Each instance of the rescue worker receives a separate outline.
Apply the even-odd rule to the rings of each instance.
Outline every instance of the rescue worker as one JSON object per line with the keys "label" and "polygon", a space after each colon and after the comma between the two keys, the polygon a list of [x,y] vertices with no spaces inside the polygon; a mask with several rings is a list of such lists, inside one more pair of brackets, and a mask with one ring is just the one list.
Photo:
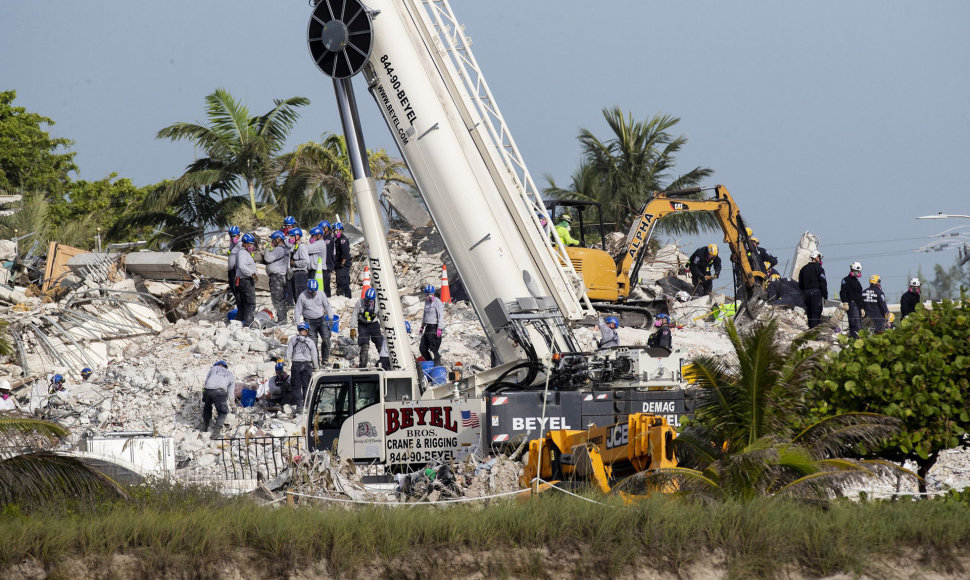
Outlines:
{"label": "rescue worker", "polygon": [[[323,230],[318,226],[314,226],[310,231],[310,237],[307,246],[307,250],[309,258],[308,278],[316,278],[316,273],[319,269],[321,274],[326,265],[327,243],[323,238]],[[321,286],[323,282],[322,277],[317,280]]]}
{"label": "rescue worker", "polygon": [[319,285],[316,279],[309,279],[307,283],[306,290],[301,293],[297,300],[294,310],[294,320],[297,324],[306,323],[309,330],[309,335],[314,344],[317,345],[319,335],[320,361],[325,365],[329,360],[331,348],[331,332],[330,323],[333,318],[333,311],[327,297],[319,289]]}
{"label": "rescue worker", "polygon": [[83,381],[88,381],[93,374],[93,370],[88,367],[84,367],[80,372],[81,377]]}
{"label": "rescue worker", "polygon": [[264,401],[271,403],[283,404],[290,395],[291,388],[290,381],[290,377],[285,371],[285,365],[283,360],[279,359],[275,365],[275,375],[268,380],[266,386],[266,391],[264,394]]}
{"label": "rescue worker", "polygon": [[296,414],[301,414],[305,393],[309,386],[312,373],[319,365],[319,361],[316,346],[308,336],[309,328],[306,322],[302,322],[297,325],[297,334],[289,338],[285,357],[291,362],[290,381],[291,388],[289,398],[283,402],[296,406]]}
{"label": "rescue worker", "polygon": [[359,368],[367,368],[369,343],[373,342],[378,352],[378,357],[384,342],[384,338],[378,317],[378,309],[376,301],[376,289],[368,288],[363,297],[356,302],[351,316],[350,329],[350,339],[356,339],[360,348],[359,361]]}
{"label": "rescue worker", "polygon": [[228,287],[229,292],[232,297],[237,310],[238,311],[239,302],[238,293],[236,286],[236,271],[235,271],[238,252],[242,247],[240,239],[240,227],[233,225],[228,228],[228,233],[230,241],[228,253],[227,270]]}
{"label": "rescue worker", "polygon": [[768,250],[760,246],[759,238],[753,236],[750,238],[757,250],[758,254],[756,258],[763,263],[768,263],[771,265],[766,267],[766,272],[768,272],[770,268],[774,268],[778,263],[778,259],[767,251]]}
{"label": "rescue worker", "polygon": [[344,225],[340,222],[336,222],[333,226],[334,232],[334,260],[335,268],[336,292],[339,295],[351,298],[350,283],[350,275],[351,257],[349,240],[343,234]]}
{"label": "rescue worker", "polygon": [[385,336],[384,340],[381,348],[378,354],[379,361],[379,365],[382,369],[386,370],[390,370],[391,367],[390,362],[388,342]]}
{"label": "rescue worker", "polygon": [[233,374],[228,368],[228,364],[220,359],[211,367],[205,379],[202,397],[203,406],[202,417],[203,422],[202,431],[207,433],[212,416],[213,405],[217,413],[214,429],[211,435],[211,439],[218,439],[223,425],[229,412],[228,402],[230,393],[235,390],[235,378]]}
{"label": "rescue worker", "polygon": [[856,261],[850,265],[850,272],[846,277],[842,279],[840,291],[841,309],[847,313],[849,319],[848,324],[848,335],[853,338],[859,338],[858,332],[861,328],[861,313],[863,306],[862,287],[859,279],[862,274],[862,264]]}
{"label": "rescue worker", "polygon": [[915,311],[916,306],[920,303],[921,282],[916,276],[910,281],[908,290],[903,294],[900,300],[900,320]]}
{"label": "rescue worker", "polygon": [[10,382],[6,380],[2,380],[0,383],[0,412],[17,410],[19,406],[16,401],[11,392],[12,390]]}
{"label": "rescue worker", "polygon": [[289,233],[289,238],[287,238],[287,245],[290,252],[289,268],[290,276],[290,294],[295,300],[306,287],[308,278],[307,270],[309,266],[309,256],[306,245],[302,243],[303,231],[299,228],[294,227]]}
{"label": "rescue worker", "polygon": [[284,219],[283,226],[281,230],[286,236],[290,235],[292,230],[297,229],[297,223],[296,219],[292,216],[286,216]]}
{"label": "rescue worker", "polygon": [[332,296],[331,287],[331,273],[335,270],[334,255],[334,239],[332,227],[329,221],[323,220],[318,225],[323,231],[323,238],[327,243],[327,249],[325,257],[325,262],[323,272],[323,290],[328,298]]}
{"label": "rescue worker", "polygon": [[601,336],[598,346],[601,349],[616,347],[620,345],[617,329],[619,324],[619,319],[613,316],[605,317],[598,317],[598,326]]}
{"label": "rescue worker", "polygon": [[570,234],[572,217],[567,214],[563,214],[555,228],[558,236],[564,245],[569,246],[577,246],[580,244],[579,240],[574,239]]}
{"label": "rescue worker", "polygon": [[289,306],[289,301],[287,297],[287,283],[286,276],[289,263],[289,251],[284,242],[285,235],[279,229],[270,234],[271,247],[270,251],[263,254],[263,259],[268,277],[269,286],[272,302],[275,310],[276,318],[279,323],[286,323]]}
{"label": "rescue worker", "polygon": [[810,255],[810,261],[799,271],[798,283],[804,297],[809,330],[820,323],[823,303],[828,297],[827,282],[822,264],[822,254],[817,250],[813,250]]}
{"label": "rescue worker", "polygon": [[236,279],[239,303],[239,310],[236,319],[241,321],[244,326],[249,326],[253,321],[255,310],[255,285],[258,279],[256,264],[252,254],[255,249],[255,237],[249,233],[242,235],[242,243],[243,249],[237,254],[236,273]]}
{"label": "rescue worker", "polygon": [[423,288],[426,299],[423,312],[419,350],[425,360],[433,360],[435,366],[440,366],[440,356],[439,352],[442,338],[444,334],[444,309],[443,304],[435,295],[435,285],[429,284]]}
{"label": "rescue worker", "polygon": [[885,296],[881,288],[881,277],[875,273],[869,278],[870,284],[862,293],[864,312],[863,316],[866,320],[866,326],[874,330],[877,334],[883,332],[886,327],[886,319],[889,313],[888,307],[885,300]]}
{"label": "rescue worker", "polygon": [[672,351],[672,335],[670,329],[670,319],[668,315],[664,313],[659,313],[655,318],[654,325],[656,329],[648,339],[647,344],[650,347],[667,349],[668,353]]}
{"label": "rescue worker", "polygon": [[713,279],[719,278],[722,269],[721,260],[718,254],[718,245],[711,244],[698,248],[689,258],[689,269],[694,287],[693,296],[708,296],[712,294],[713,284]]}

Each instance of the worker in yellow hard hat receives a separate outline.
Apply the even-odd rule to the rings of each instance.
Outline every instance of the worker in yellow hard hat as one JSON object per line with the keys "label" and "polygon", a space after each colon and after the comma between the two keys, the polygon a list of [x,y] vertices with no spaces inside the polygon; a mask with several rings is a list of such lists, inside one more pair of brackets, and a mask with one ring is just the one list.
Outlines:
{"label": "worker in yellow hard hat", "polygon": [[713,279],[719,278],[722,268],[721,260],[718,254],[718,246],[715,244],[710,244],[697,249],[691,256],[689,267],[694,289],[693,296],[699,296],[712,295]]}

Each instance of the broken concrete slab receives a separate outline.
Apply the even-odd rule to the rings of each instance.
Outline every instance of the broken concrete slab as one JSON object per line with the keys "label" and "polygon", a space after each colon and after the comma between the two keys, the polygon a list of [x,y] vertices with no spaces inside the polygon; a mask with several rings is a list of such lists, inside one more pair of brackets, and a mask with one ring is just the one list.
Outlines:
{"label": "broken concrete slab", "polygon": [[145,279],[160,280],[191,280],[191,266],[185,255],[179,252],[154,252],[146,251],[130,253],[125,256],[124,263],[125,270],[130,274],[135,274]]}
{"label": "broken concrete slab", "polygon": [[[228,282],[228,257],[205,252],[199,252],[190,256],[189,259],[193,269],[197,274],[209,279]],[[257,264],[257,272],[258,278],[256,286],[257,290],[269,291],[268,280],[265,270],[265,266],[261,264]]]}

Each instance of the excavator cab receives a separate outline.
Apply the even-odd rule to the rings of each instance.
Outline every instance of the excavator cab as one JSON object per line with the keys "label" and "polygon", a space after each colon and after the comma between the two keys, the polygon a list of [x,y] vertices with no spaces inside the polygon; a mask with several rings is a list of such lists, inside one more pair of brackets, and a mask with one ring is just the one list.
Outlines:
{"label": "excavator cab", "polygon": [[579,241],[579,245],[570,246],[566,244],[566,252],[576,272],[582,276],[590,300],[596,302],[616,302],[627,297],[629,290],[626,285],[618,283],[616,263],[605,248],[605,235],[601,203],[578,200],[547,200],[545,206],[555,226],[564,214],[572,217],[570,235]]}

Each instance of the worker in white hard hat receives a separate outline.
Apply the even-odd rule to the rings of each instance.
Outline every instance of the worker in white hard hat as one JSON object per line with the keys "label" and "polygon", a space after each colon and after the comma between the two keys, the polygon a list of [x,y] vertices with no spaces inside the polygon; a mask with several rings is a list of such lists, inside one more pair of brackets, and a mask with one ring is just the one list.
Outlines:
{"label": "worker in white hard hat", "polygon": [[841,306],[842,310],[847,312],[849,318],[848,327],[848,335],[853,338],[858,338],[858,332],[861,328],[861,312],[863,307],[862,286],[860,280],[862,273],[862,266],[860,262],[856,261],[850,265],[850,272],[846,277],[842,279],[840,293]]}
{"label": "worker in white hard hat", "polygon": [[913,277],[910,282],[908,290],[903,294],[900,300],[900,320],[915,311],[916,306],[920,301],[921,283],[918,277]]}
{"label": "worker in white hard hat", "polygon": [[798,280],[799,286],[803,293],[805,302],[805,307],[809,329],[813,328],[820,323],[823,303],[828,297],[827,281],[822,264],[822,254],[817,250],[813,250],[810,255],[810,261],[800,270]]}
{"label": "worker in white hard hat", "polygon": [[693,296],[703,296],[712,294],[713,279],[719,278],[722,269],[721,260],[718,254],[718,246],[715,244],[710,244],[697,249],[690,257],[689,266],[693,286],[694,286]]}
{"label": "worker in white hard hat", "polygon": [[16,401],[11,392],[12,388],[10,382],[6,380],[2,380],[0,383],[0,412],[17,410],[19,407],[16,402]]}
{"label": "worker in white hard hat", "polygon": [[559,219],[555,229],[563,244],[567,246],[576,246],[581,245],[579,241],[572,237],[570,233],[571,229],[571,223],[572,219],[570,215],[564,213]]}

